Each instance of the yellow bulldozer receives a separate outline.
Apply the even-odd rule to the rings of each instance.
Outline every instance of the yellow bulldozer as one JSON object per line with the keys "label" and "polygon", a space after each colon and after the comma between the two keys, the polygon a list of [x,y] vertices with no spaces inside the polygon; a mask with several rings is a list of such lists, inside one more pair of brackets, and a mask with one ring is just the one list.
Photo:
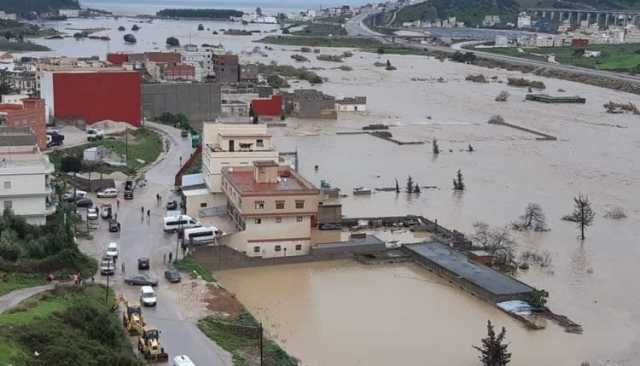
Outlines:
{"label": "yellow bulldozer", "polygon": [[143,333],[145,324],[140,304],[130,304],[126,301],[124,301],[125,308],[122,315],[123,319],[123,324],[124,328],[128,331],[129,335],[140,335]]}
{"label": "yellow bulldozer", "polygon": [[160,332],[157,328],[149,327],[144,327],[143,331],[138,339],[138,349],[145,359],[151,362],[164,362],[168,361],[168,354],[164,350],[160,343],[159,338]]}

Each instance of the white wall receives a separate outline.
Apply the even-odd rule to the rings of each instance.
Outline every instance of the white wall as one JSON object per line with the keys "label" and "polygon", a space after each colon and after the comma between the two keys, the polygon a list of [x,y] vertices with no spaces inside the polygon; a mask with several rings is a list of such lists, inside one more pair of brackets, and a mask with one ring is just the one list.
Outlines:
{"label": "white wall", "polygon": [[40,94],[41,98],[45,100],[45,120],[48,122],[50,118],[55,115],[54,104],[54,96],[53,73],[51,72],[43,71],[39,72]]}

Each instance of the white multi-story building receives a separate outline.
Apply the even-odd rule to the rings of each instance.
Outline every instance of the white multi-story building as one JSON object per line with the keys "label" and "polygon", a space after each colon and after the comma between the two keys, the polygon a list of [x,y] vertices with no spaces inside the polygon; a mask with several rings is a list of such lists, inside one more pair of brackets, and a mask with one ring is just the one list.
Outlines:
{"label": "white multi-story building", "polygon": [[80,11],[79,9],[61,9],[57,11],[60,16],[64,16],[68,18],[75,18],[79,17]]}
{"label": "white multi-story building", "polygon": [[531,16],[530,16],[525,13],[521,13],[518,15],[517,22],[517,28],[523,29],[530,28],[531,28]]}
{"label": "white multi-story building", "polygon": [[209,48],[200,49],[194,45],[187,45],[178,52],[181,54],[182,63],[193,66],[195,69],[195,79],[200,81],[209,75],[213,75],[213,60],[214,50]]}
{"label": "white multi-story building", "polygon": [[25,218],[30,224],[41,225],[46,224],[46,217],[55,212],[54,193],[51,183],[51,176],[54,172],[54,167],[46,155],[42,154],[38,148],[35,135],[28,128],[16,128],[0,127],[0,208],[12,210],[14,214]]}
{"label": "white multi-story building", "polygon": [[3,11],[0,11],[0,20],[17,20],[17,15],[14,13],[7,13]]}
{"label": "white multi-story building", "polygon": [[203,130],[202,170],[207,187],[212,195],[212,206],[217,206],[227,204],[221,186],[222,169],[232,167],[251,167],[254,161],[270,160],[278,162],[279,154],[272,144],[272,137],[267,131],[267,126],[263,124],[254,124],[249,121],[234,121],[204,122]]}

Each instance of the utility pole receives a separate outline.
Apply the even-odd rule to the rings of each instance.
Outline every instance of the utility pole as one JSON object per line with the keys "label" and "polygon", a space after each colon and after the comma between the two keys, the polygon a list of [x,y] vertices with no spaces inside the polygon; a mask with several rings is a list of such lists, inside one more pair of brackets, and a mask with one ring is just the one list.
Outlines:
{"label": "utility pole", "polygon": [[259,338],[260,356],[260,365],[262,366],[263,364],[263,327],[261,321],[259,324]]}
{"label": "utility pole", "polygon": [[[178,231],[176,234],[176,251],[174,264],[178,259],[179,247],[180,240],[180,237],[181,233],[184,237],[184,232],[182,230],[182,222],[183,218],[182,216],[182,212],[181,212],[179,217],[178,224]],[[183,236],[183,240],[184,240],[184,238]]]}
{"label": "utility pole", "polygon": [[[107,275],[107,283],[105,295],[105,304],[108,304],[109,286],[110,275]],[[114,271],[115,269],[115,263],[114,265]]]}
{"label": "utility pole", "polygon": [[125,126],[125,164],[128,168],[128,126]]}

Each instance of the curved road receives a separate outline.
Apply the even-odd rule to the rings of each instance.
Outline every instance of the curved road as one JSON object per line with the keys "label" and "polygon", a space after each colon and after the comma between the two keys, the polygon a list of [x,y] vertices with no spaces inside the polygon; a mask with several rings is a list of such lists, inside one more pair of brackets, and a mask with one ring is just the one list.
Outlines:
{"label": "curved road", "polygon": [[29,298],[45,291],[50,290],[54,288],[54,284],[47,284],[49,285],[35,286],[37,287],[26,288],[15,290],[4,295],[0,297],[0,314],[16,306],[21,302]]}
{"label": "curved road", "polygon": [[[174,193],[169,190],[173,186],[174,174],[178,171],[180,155],[185,162],[193,150],[190,139],[180,137],[180,130],[146,121],[146,125],[162,131],[170,140],[170,148],[165,158],[154,165],[146,174],[148,186],[135,189],[133,200],[123,200],[121,196],[118,218],[122,225],[121,233],[108,233],[106,221],[99,219],[99,228],[93,232],[94,240],[80,242],[81,247],[86,253],[99,258],[110,241],[118,241],[120,253],[116,266],[116,274],[110,278],[110,284],[118,295],[123,294],[128,300],[139,301],[139,287],[124,285],[123,278],[137,273],[137,258],[144,257],[150,258],[151,267],[150,271],[140,271],[158,279],[160,283],[156,288],[158,302],[156,308],[143,308],[143,315],[147,324],[155,326],[162,331],[160,341],[171,359],[180,354],[187,354],[197,365],[224,366],[232,364],[230,354],[219,347],[202,333],[195,324],[202,314],[198,309],[203,295],[202,291],[187,278],[183,277],[183,283],[175,284],[168,283],[163,277],[164,271],[167,267],[163,262],[163,256],[171,251],[175,257],[176,243],[176,234],[165,234],[162,229],[162,220],[165,211],[163,207],[167,200],[174,198]],[[150,220],[141,214],[141,207],[151,210]],[[96,199],[97,203],[109,202],[115,206],[115,199]],[[105,284],[105,277],[97,275],[96,280]],[[158,204],[155,197],[159,193],[162,197],[162,203]],[[121,273],[121,262],[125,263],[125,274]]]}
{"label": "curved road", "polygon": [[[463,50],[463,46],[475,43],[476,41],[457,43],[450,47],[430,46],[425,47],[431,50],[449,53],[462,51],[474,53],[478,56],[491,60],[507,62],[514,64],[542,67],[549,69],[596,77],[601,77],[619,81],[632,82],[640,82],[640,76],[636,76],[628,74],[584,68],[571,65],[561,64],[557,64],[541,61],[496,54],[475,50]],[[363,21],[368,17],[380,12],[374,9],[373,11],[365,12],[354,17],[345,24],[345,28],[351,36],[359,36],[375,38],[386,43],[393,43],[392,38],[370,30]],[[425,45],[417,45],[412,43],[404,42],[396,38],[396,43],[400,44],[405,47],[424,49]]]}

